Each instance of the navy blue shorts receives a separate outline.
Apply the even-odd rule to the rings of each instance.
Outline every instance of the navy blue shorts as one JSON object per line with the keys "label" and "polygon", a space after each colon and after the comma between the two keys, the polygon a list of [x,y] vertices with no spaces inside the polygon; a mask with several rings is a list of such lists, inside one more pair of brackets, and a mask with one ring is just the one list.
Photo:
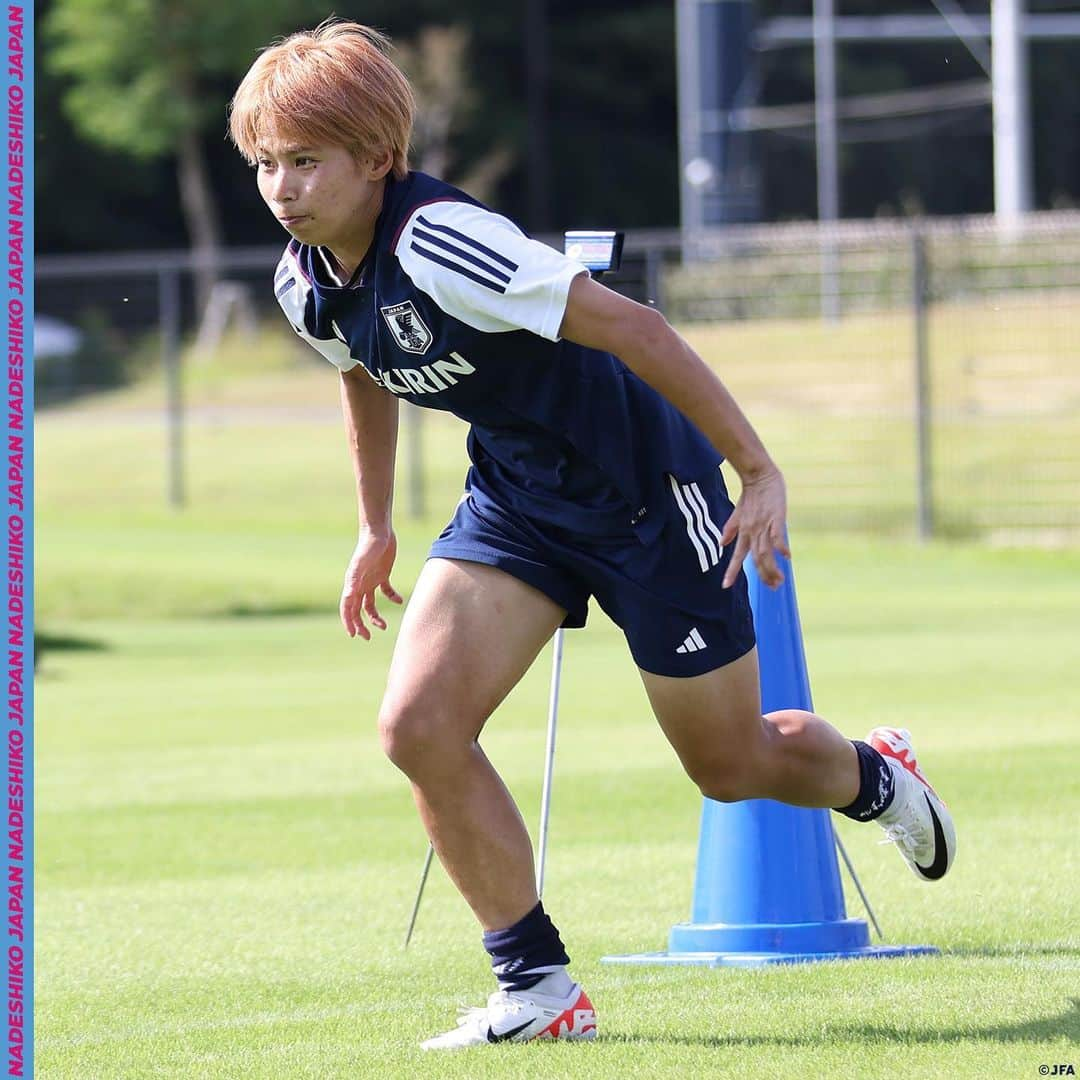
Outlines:
{"label": "navy blue shorts", "polygon": [[645,671],[665,676],[692,677],[719,668],[747,653],[756,644],[745,576],[742,572],[729,590],[721,587],[733,545],[723,550],[719,532],[733,508],[717,468],[714,482],[687,484],[669,477],[670,514],[657,540],[643,545],[629,529],[621,535],[587,536],[512,512],[478,489],[466,491],[452,519],[432,546],[428,557],[464,560],[494,566],[538,589],[568,611],[563,626],[573,628],[585,626],[590,595],[623,631],[636,664]]}

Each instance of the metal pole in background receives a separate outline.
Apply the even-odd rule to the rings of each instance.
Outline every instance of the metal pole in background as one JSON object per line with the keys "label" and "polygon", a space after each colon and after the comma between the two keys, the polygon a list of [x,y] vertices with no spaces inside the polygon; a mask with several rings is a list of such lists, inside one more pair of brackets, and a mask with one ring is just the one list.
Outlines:
{"label": "metal pole in background", "polygon": [[991,0],[991,23],[995,214],[999,225],[1007,232],[1016,232],[1021,216],[1032,209],[1030,109],[1027,42],[1023,32],[1024,0]]}
{"label": "metal pole in background", "polygon": [[822,229],[820,234],[821,280],[821,316],[830,321],[838,319],[840,311],[838,255],[834,225],[839,218],[840,207],[838,153],[837,91],[834,0],[814,0],[813,15],[818,219]]}
{"label": "metal pole in background", "polygon": [[161,270],[158,276],[159,290],[159,316],[161,332],[161,349],[166,381],[168,448],[168,498],[171,506],[181,508],[186,502],[183,467],[183,408],[180,351],[180,287],[178,270]]}
{"label": "metal pole in background", "polygon": [[929,540],[934,533],[930,418],[931,412],[927,322],[928,277],[925,238],[917,226],[912,232],[912,274],[916,425],[917,511],[917,534],[921,541]]}
{"label": "metal pole in background", "polygon": [[660,311],[664,311],[663,282],[662,278],[663,270],[663,252],[657,247],[649,246],[645,253],[645,270],[646,302]]}

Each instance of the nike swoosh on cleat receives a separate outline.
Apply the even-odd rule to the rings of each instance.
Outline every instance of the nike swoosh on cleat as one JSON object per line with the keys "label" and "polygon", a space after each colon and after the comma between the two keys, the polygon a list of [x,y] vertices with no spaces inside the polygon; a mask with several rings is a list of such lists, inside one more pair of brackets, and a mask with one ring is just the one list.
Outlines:
{"label": "nike swoosh on cleat", "polygon": [[497,1034],[489,1026],[487,1034],[487,1039],[489,1043],[496,1043],[510,1040],[530,1026],[533,1021],[529,1020],[519,1026]]}
{"label": "nike swoosh on cleat", "polygon": [[929,880],[937,880],[943,877],[948,867],[948,856],[943,827],[928,795],[924,794],[933,822],[934,830],[935,858],[929,867],[924,867],[920,864],[915,864],[922,876]]}

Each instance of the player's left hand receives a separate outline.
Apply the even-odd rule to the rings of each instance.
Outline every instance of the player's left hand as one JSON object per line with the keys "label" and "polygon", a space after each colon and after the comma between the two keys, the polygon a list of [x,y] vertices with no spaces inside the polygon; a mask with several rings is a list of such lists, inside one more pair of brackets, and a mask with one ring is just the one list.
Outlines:
{"label": "player's left hand", "polygon": [[725,547],[735,540],[735,547],[723,581],[723,587],[728,588],[735,582],[747,554],[752,554],[755,567],[762,581],[774,590],[784,582],[784,574],[776,562],[775,551],[779,551],[786,557],[791,558],[785,534],[786,512],[786,491],[783,475],[773,466],[766,471],[749,478],[743,478],[743,488],[737,505],[722,529],[722,540]]}

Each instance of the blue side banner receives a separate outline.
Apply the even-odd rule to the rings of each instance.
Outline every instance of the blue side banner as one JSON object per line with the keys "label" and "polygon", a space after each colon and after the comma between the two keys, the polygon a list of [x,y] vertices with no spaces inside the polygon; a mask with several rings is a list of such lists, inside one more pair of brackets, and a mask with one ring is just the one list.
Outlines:
{"label": "blue side banner", "polygon": [[6,776],[5,901],[6,931],[3,950],[6,997],[4,1075],[10,1078],[33,1076],[33,622],[32,554],[33,550],[33,138],[33,8],[30,3],[6,3],[6,103],[5,221],[6,271],[7,407],[5,411],[6,593],[7,722],[5,726]]}

